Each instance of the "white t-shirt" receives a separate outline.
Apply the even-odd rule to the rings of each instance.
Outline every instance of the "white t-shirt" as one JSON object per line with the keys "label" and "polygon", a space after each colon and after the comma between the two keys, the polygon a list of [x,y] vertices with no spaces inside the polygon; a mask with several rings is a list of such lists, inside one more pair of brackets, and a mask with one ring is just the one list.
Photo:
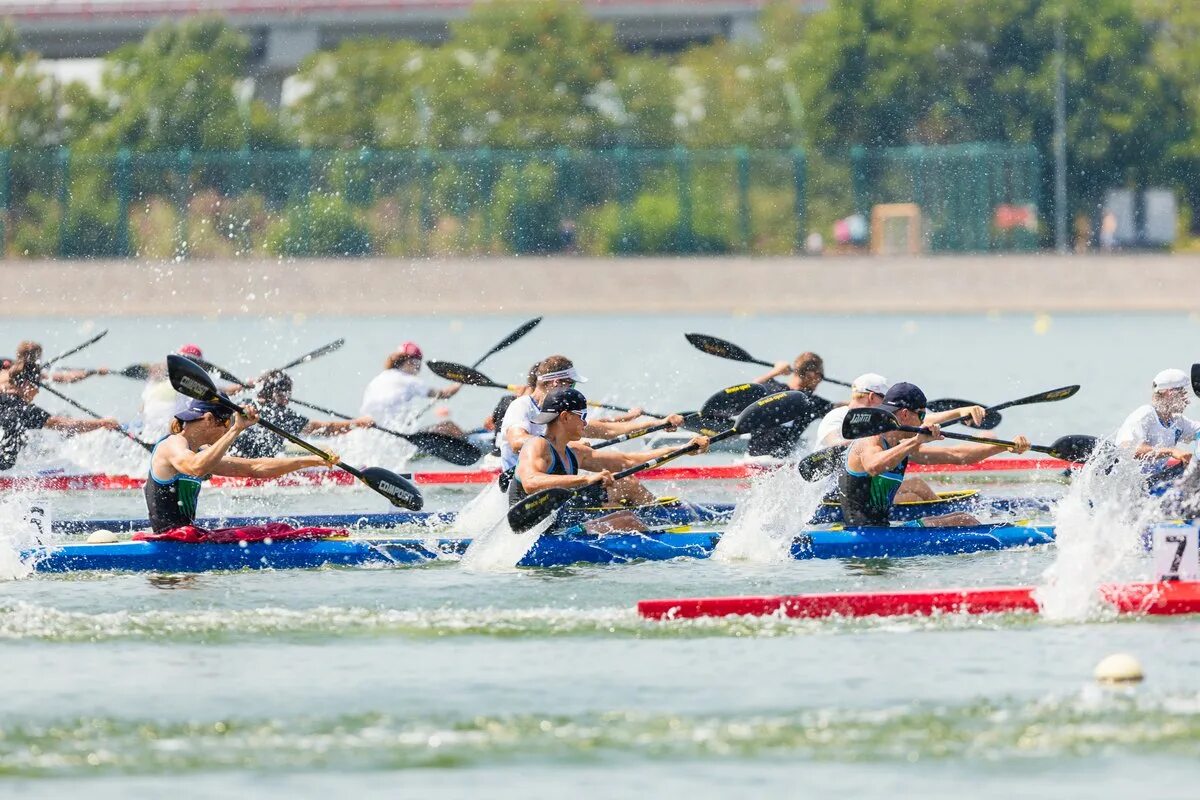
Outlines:
{"label": "white t-shirt", "polygon": [[1148,404],[1138,408],[1127,417],[1116,434],[1116,443],[1120,446],[1134,448],[1144,444],[1154,447],[1180,448],[1189,449],[1193,447],[1197,434],[1200,430],[1200,424],[1181,415],[1164,426],[1153,407]]}
{"label": "white t-shirt", "polygon": [[849,409],[849,405],[844,405],[831,410],[819,423],[815,439],[817,449],[842,444],[844,440],[841,433],[843,421]]}
{"label": "white t-shirt", "polygon": [[142,420],[141,435],[145,441],[155,442],[169,433],[171,421],[177,409],[178,396],[168,380],[147,382],[142,394],[142,407],[141,416]]}
{"label": "white t-shirt", "polygon": [[387,369],[371,380],[365,389],[360,414],[385,423],[390,420],[402,420],[416,412],[413,402],[430,397],[430,390],[427,384],[415,376],[396,369]]}
{"label": "white t-shirt", "polygon": [[505,433],[510,428],[514,426],[527,432],[533,436],[543,436],[548,426],[533,421],[534,416],[540,413],[540,409],[533,400],[532,395],[524,395],[513,400],[506,411],[496,437],[496,445],[501,455],[501,470],[509,470],[517,465],[519,456],[508,443]]}

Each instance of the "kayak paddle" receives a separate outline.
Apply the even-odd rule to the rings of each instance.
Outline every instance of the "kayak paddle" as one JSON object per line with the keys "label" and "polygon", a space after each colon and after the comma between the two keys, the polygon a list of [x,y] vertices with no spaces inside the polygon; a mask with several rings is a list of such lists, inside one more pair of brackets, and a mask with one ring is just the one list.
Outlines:
{"label": "kayak paddle", "polygon": [[[429,369],[440,377],[455,383],[480,387],[501,389],[513,393],[517,393],[523,391],[525,387],[509,384],[498,383],[475,368],[451,362],[432,360],[425,363]],[[631,412],[631,408],[589,400],[587,404],[591,407],[625,413]],[[670,415],[659,414],[649,411],[643,411],[647,416],[663,418]]]}
{"label": "kayak paddle", "polygon": [[90,346],[107,335],[108,331],[106,329],[84,342],[44,362],[39,365],[41,369],[45,369],[58,362]]}
{"label": "kayak paddle", "polygon": [[752,403],[774,392],[764,384],[750,383],[744,383],[728,387],[716,393],[708,398],[701,408],[701,414],[705,417],[715,419],[733,419]]}
{"label": "kayak paddle", "polygon": [[[848,439],[857,439],[897,431],[917,433],[928,433],[928,428],[901,425],[890,411],[877,407],[850,409],[843,422],[842,435]],[[1096,437],[1083,435],[1072,435],[1059,438],[1049,446],[1031,445],[1030,449],[1065,461],[1078,462],[1086,460],[1095,448],[1098,441]],[[942,432],[944,438],[1012,448],[1015,442],[948,432]]]}
{"label": "kayak paddle", "polygon": [[[686,333],[685,338],[696,348],[711,355],[730,360],[755,364],[771,368],[775,367],[774,363],[752,357],[746,350],[731,342],[704,334],[696,333]],[[823,380],[829,383],[849,387],[850,383],[824,376]]]}
{"label": "kayak paddle", "polygon": [[[593,450],[605,448],[645,436],[649,434],[673,427],[669,422],[662,422],[657,424],[627,433],[590,445]],[[707,426],[704,418],[698,411],[684,414],[684,423],[681,427],[694,431],[707,436],[714,436],[728,428],[727,424],[719,429],[713,429]]]}
{"label": "kayak paddle", "polygon": [[[345,338],[340,338],[330,343],[322,346],[272,371],[285,371],[289,369],[306,363],[319,357],[337,350],[345,344]],[[190,360],[210,372],[215,372],[221,379],[246,388],[254,386],[255,381],[247,382],[243,381],[227,370],[199,357],[189,356]]]}
{"label": "kayak paddle", "polygon": [[510,346],[522,338],[534,328],[542,321],[543,317],[538,317],[528,321],[517,328],[493,347],[472,365],[473,368],[478,368],[482,363],[493,355]]}
{"label": "kayak paddle", "polygon": [[[787,391],[776,393],[760,399],[745,409],[738,418],[733,428],[710,437],[710,443],[715,443],[740,434],[753,433],[784,424],[797,418],[808,406],[808,398],[804,393]],[[517,533],[527,531],[554,513],[570,499],[581,492],[595,491],[595,483],[579,489],[551,488],[530,495],[515,503],[508,511],[507,518],[511,529]],[[612,478],[619,480],[652,468],[697,451],[699,446],[693,443],[615,473]]]}
{"label": "kayak paddle", "polygon": [[[1024,405],[1052,402],[1070,398],[1079,391],[1080,385],[1071,385],[1043,392],[1019,399],[985,407],[986,413],[982,424],[977,427],[984,429],[993,429],[1000,424],[1001,418],[998,412],[1004,409]],[[939,399],[928,402],[927,409],[932,412],[943,412],[967,406],[980,405],[960,399]],[[964,417],[954,422],[966,421],[969,417]],[[954,424],[949,422],[944,424]]]}
{"label": "kayak paddle", "polygon": [[[474,464],[480,460],[485,453],[466,439],[435,432],[418,432],[406,434],[372,423],[371,428],[408,441],[422,451],[453,464],[467,466]],[[354,418],[336,411],[293,398],[291,403],[345,420],[349,420]]]}
{"label": "kayak paddle", "polygon": [[[63,401],[82,412],[96,419],[103,419],[103,416],[77,402],[71,398],[39,381],[38,384],[40,388]],[[153,452],[153,445],[142,440],[124,428],[122,428],[118,431],[127,438],[139,445],[148,452]]]}
{"label": "kayak paddle", "polygon": [[[837,469],[849,445],[835,445],[814,452],[800,461],[797,466],[799,473],[803,479],[810,482],[831,474]],[[989,415],[1000,410],[1023,405],[1052,402],[1070,398],[1079,391],[1080,385],[1072,385],[1050,390],[985,408],[986,413],[984,423],[980,428],[990,429],[996,426],[987,424]],[[935,400],[928,403],[928,411],[946,411],[974,404],[961,401]],[[965,416],[944,423],[943,427],[967,420],[969,416]],[[935,408],[935,404],[946,404],[955,403],[944,408]],[[995,424],[1000,422],[999,414],[996,414]]]}
{"label": "kayak paddle", "polygon": [[[258,424],[354,476],[370,488],[385,497],[395,506],[411,510],[420,510],[423,505],[423,498],[418,488],[408,480],[388,470],[378,467],[370,467],[361,470],[336,460],[333,456],[268,421],[259,419]],[[186,396],[203,401],[220,405],[236,413],[243,413],[241,408],[217,390],[211,378],[202,366],[182,356],[172,354],[167,356],[168,373],[171,384],[176,391]]]}

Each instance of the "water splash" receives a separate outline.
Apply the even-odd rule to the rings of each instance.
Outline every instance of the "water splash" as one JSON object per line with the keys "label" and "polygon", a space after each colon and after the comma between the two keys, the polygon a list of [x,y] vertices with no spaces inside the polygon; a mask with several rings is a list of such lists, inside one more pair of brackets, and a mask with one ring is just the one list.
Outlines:
{"label": "water splash", "polygon": [[714,560],[730,561],[781,562],[790,560],[792,541],[801,535],[829,488],[826,481],[806,482],[791,464],[753,477],[749,495],[739,501],[729,527],[723,534],[713,555]]}
{"label": "water splash", "polygon": [[1056,560],[1044,573],[1034,595],[1049,619],[1080,619],[1100,613],[1102,606],[1097,599],[1097,589],[1101,583],[1144,577],[1141,539],[1143,532],[1161,517],[1160,501],[1146,495],[1143,473],[1135,460],[1109,447],[1102,447],[1074,477],[1066,494],[1056,507],[1054,517],[1056,529]]}
{"label": "water splash", "polygon": [[22,551],[42,543],[43,539],[49,537],[50,521],[48,516],[33,509],[45,510],[48,506],[33,496],[23,492],[14,492],[0,498],[0,580],[15,580],[29,576],[33,571],[32,560],[22,558]]}
{"label": "water splash", "polygon": [[551,516],[528,531],[521,533],[514,532],[508,523],[506,516],[502,515],[500,519],[489,527],[476,534],[462,559],[462,568],[472,572],[505,572],[514,570],[520,562],[535,545],[542,534],[554,524],[555,516]]}
{"label": "water splash", "polygon": [[480,492],[459,510],[451,530],[451,536],[462,538],[474,538],[478,532],[488,530],[502,521],[508,509],[508,501],[506,493],[502,492],[496,482],[492,481]]}

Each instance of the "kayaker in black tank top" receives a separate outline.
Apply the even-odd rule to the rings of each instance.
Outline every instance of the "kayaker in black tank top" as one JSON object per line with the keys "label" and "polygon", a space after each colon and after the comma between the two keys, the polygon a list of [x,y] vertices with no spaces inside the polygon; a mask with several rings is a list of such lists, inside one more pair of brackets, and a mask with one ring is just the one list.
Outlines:
{"label": "kayaker in black tank top", "polygon": [[[673,446],[637,453],[621,452],[614,449],[594,450],[581,441],[586,425],[588,402],[578,390],[571,388],[551,391],[539,406],[541,410],[532,421],[547,428],[544,435],[528,439],[521,448],[515,474],[508,490],[511,502],[550,488],[578,489],[590,486],[609,488],[613,483],[612,473],[673,451]],[[644,530],[644,526],[632,512],[619,511],[587,523],[585,528],[596,533],[620,530]],[[575,508],[559,514],[556,520],[559,525],[570,524],[573,510],[584,505],[593,505],[603,501],[603,494],[598,498],[589,498],[590,491],[576,494]],[[692,441],[698,445],[698,452],[706,452],[708,445],[707,437],[695,437]],[[594,474],[583,474],[580,470],[589,470]]]}

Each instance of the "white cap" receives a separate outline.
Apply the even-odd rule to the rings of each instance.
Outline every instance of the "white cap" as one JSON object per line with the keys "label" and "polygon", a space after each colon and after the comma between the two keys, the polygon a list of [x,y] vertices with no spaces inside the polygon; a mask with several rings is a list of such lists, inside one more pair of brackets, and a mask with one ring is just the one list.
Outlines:
{"label": "white cap", "polygon": [[1190,381],[1186,373],[1179,369],[1172,368],[1163,370],[1155,376],[1153,383],[1154,392],[1175,389],[1185,389],[1189,386]]}
{"label": "white cap", "polygon": [[878,374],[872,373],[866,373],[855,378],[851,385],[851,391],[855,393],[873,393],[885,395],[890,387],[886,378]]}

